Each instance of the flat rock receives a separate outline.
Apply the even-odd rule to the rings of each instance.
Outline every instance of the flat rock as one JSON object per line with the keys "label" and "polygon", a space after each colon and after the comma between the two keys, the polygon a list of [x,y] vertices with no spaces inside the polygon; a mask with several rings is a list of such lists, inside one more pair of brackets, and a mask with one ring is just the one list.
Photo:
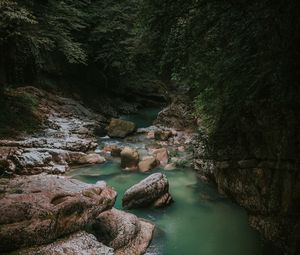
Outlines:
{"label": "flat rock", "polygon": [[105,184],[105,182],[99,182],[94,185],[82,183],[82,182],[59,176],[42,174],[24,177],[20,177],[9,180],[1,181],[0,188],[2,192],[0,202],[0,253],[34,245],[39,245],[52,242],[60,237],[77,231],[83,228],[88,224],[102,212],[111,208],[114,204],[116,196],[116,192]]}
{"label": "flat rock", "polygon": [[64,255],[68,254],[77,255],[113,255],[114,253],[112,248],[106,246],[98,241],[95,236],[84,231],[81,231],[64,238],[56,241],[50,244],[32,248],[22,250],[14,252],[10,255],[30,255],[34,254],[43,255]]}
{"label": "flat rock", "polygon": [[[92,153],[88,154],[77,152],[79,153],[70,153],[70,155],[72,158],[71,162],[69,163],[76,164],[101,164],[105,162],[106,161],[105,158],[96,153]],[[76,159],[76,155],[78,156]]]}
{"label": "flat rock", "polygon": [[113,209],[106,211],[102,213],[97,217],[96,222],[93,226],[98,240],[109,246],[114,248],[115,254],[120,255],[128,255],[133,254],[135,255],[144,254],[152,239],[155,226],[150,222],[139,218],[132,214],[118,210],[113,208]]}
{"label": "flat rock", "polygon": [[167,205],[171,203],[172,199],[169,193],[169,184],[166,176],[160,173],[154,173],[135,185],[128,189],[125,193],[122,200],[122,206],[127,209],[145,207],[162,207]]}

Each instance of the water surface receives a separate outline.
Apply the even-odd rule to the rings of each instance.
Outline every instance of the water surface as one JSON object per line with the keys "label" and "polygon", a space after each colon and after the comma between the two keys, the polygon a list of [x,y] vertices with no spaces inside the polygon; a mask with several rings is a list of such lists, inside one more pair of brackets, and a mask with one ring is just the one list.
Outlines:
{"label": "water surface", "polygon": [[[157,170],[153,172],[160,171],[167,175],[170,185],[170,191],[175,201],[171,206],[163,209],[142,209],[129,211],[139,216],[151,220],[158,226],[154,239],[147,254],[194,255],[259,255],[268,254],[266,245],[260,238],[257,232],[250,228],[247,222],[247,216],[244,210],[218,194],[214,187],[197,179],[193,170],[187,168],[171,171]],[[121,170],[118,162],[111,161],[99,166],[93,166],[75,169],[69,173],[75,178],[88,183],[95,183],[99,180],[104,180],[118,191],[118,195],[115,207],[121,210],[121,199],[126,189],[127,189],[149,175],[133,171],[129,173]]]}
{"label": "water surface", "polygon": [[[113,161],[109,161],[102,165],[83,167],[73,169],[68,175],[87,183],[95,183],[99,180],[105,180],[108,184],[116,189],[118,195],[115,207],[122,210],[121,200],[125,190],[155,172],[161,172],[167,175],[170,186],[170,192],[175,202],[168,207],[163,209],[138,209],[129,211],[140,217],[153,221],[157,226],[154,238],[146,254],[173,255],[262,255],[273,254],[269,249],[265,242],[261,240],[258,233],[249,227],[245,210],[218,194],[215,187],[209,184],[198,180],[194,171],[188,168],[180,168],[173,171],[165,171],[162,169],[157,169],[151,173],[127,172],[121,170],[119,160],[115,159]],[[122,116],[122,119],[133,121],[140,127],[146,127],[151,125],[156,116],[159,109],[155,108],[141,110],[138,114],[127,116]],[[150,143],[142,136],[135,136],[134,139],[129,139],[125,140],[104,138],[99,139],[100,144],[99,148],[103,147],[103,143],[115,143],[123,146],[127,145],[137,148],[140,153],[147,153],[144,148],[144,143]]]}

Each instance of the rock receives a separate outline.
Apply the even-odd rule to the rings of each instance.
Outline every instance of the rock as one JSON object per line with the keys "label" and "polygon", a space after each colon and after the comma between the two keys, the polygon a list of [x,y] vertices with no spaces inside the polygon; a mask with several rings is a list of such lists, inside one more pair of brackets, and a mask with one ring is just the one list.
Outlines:
{"label": "rock", "polygon": [[[122,201],[122,206],[127,209],[143,207],[154,207],[158,205],[160,207],[168,205],[172,200],[171,196],[168,191],[169,189],[169,184],[166,176],[160,173],[155,173],[146,178],[140,182],[136,184],[127,190],[124,195]],[[171,197],[168,200],[167,197]],[[162,203],[165,202],[165,204]]]}
{"label": "rock", "polygon": [[108,130],[108,134],[110,137],[119,138],[123,138],[132,133],[136,130],[136,126],[133,122],[117,119],[113,118],[110,123],[107,129]]}
{"label": "rock", "polygon": [[172,132],[168,130],[169,131],[160,130],[159,131],[155,131],[154,136],[155,140],[166,141],[172,136]]}
{"label": "rock", "polygon": [[135,215],[118,210],[113,208],[113,209],[106,211],[102,213],[96,218],[96,222],[93,226],[98,240],[109,246],[114,248],[116,255],[126,255],[133,254],[135,255],[144,254],[152,239],[153,233],[155,226],[151,223],[142,219],[137,218]]}
{"label": "rock", "polygon": [[30,255],[34,254],[45,255],[63,255],[67,254],[78,255],[99,255],[97,254],[106,255],[113,255],[114,253],[112,248],[106,246],[98,241],[95,236],[84,231],[81,231],[64,238],[56,241],[50,244],[32,248],[22,250],[14,252],[15,255]]}
{"label": "rock", "polygon": [[154,157],[150,157],[148,158],[147,158],[139,162],[138,166],[140,171],[145,172],[149,171],[150,170],[151,170],[159,165],[159,161],[155,158]]}
{"label": "rock", "polygon": [[[106,118],[89,110],[75,100],[61,97],[33,87],[20,87],[14,90],[14,94],[29,94],[37,103],[35,113],[43,122],[43,128],[37,133],[30,135],[21,135],[16,139],[10,140],[0,139],[0,153],[3,157],[11,160],[16,166],[15,174],[35,174],[43,172],[52,173],[60,169],[60,173],[63,168],[67,169],[68,157],[54,155],[55,152],[51,154],[50,150],[57,151],[66,151],[62,154],[68,154],[68,152],[83,152],[87,153],[94,150],[97,146],[97,141],[93,133],[96,128],[104,128],[107,122]],[[94,156],[93,160],[89,157],[87,161],[91,160],[96,161]]]}
{"label": "rock", "polygon": [[156,208],[160,208],[165,206],[171,203],[172,202],[172,198],[170,194],[169,193],[165,193],[165,194],[155,201],[153,205]]}
{"label": "rock", "polygon": [[100,164],[105,162],[106,161],[104,157],[100,156],[99,154],[93,153],[88,154],[81,152],[69,152],[69,158],[68,162],[73,165],[88,164]]}
{"label": "rock", "polygon": [[137,150],[129,147],[125,147],[121,152],[121,167],[124,169],[129,169],[127,170],[136,169],[139,161],[139,155]]}
{"label": "rock", "polygon": [[183,152],[185,151],[185,147],[183,146],[179,146],[178,149],[178,151]]}
{"label": "rock", "polygon": [[112,144],[108,144],[104,146],[103,151],[111,153],[111,156],[116,157],[120,157],[122,149],[117,146],[118,145]]}
{"label": "rock", "polygon": [[0,157],[0,176],[9,175],[13,174],[14,172],[15,174],[16,167],[15,165],[11,160],[7,159],[1,159]]}
{"label": "rock", "polygon": [[167,164],[164,168],[164,170],[169,171],[176,169],[176,163],[171,163]]}
{"label": "rock", "polygon": [[82,182],[63,177],[43,174],[12,179],[7,181],[1,188],[6,192],[1,194],[0,207],[0,253],[34,245],[39,245],[52,242],[60,237],[77,231],[83,228],[98,216],[102,212],[111,208],[114,204],[116,197],[116,192],[111,188],[106,186],[105,182],[99,182],[94,185],[82,183]]}
{"label": "rock", "polygon": [[172,99],[172,103],[167,107],[160,112],[159,113],[154,123],[162,125],[166,127],[169,127],[183,130],[192,127],[192,128],[196,127],[196,119],[193,114],[194,111],[193,108],[192,100],[186,96],[182,95],[181,95]]}
{"label": "rock", "polygon": [[164,166],[168,164],[168,152],[166,148],[159,148],[161,149],[157,149],[153,150],[153,154],[160,163],[163,167]]}
{"label": "rock", "polygon": [[113,148],[111,151],[111,156],[114,157],[120,157],[121,155],[121,153],[122,149],[120,148]]}
{"label": "rock", "polygon": [[155,139],[155,132],[153,131],[149,131],[146,136],[148,140],[149,139]]}
{"label": "rock", "polygon": [[19,156],[16,155],[12,156],[12,158],[14,162],[18,167],[27,168],[38,166],[44,166],[48,164],[52,159],[52,156],[47,152],[43,153],[35,150],[30,151],[26,152]]}
{"label": "rock", "polygon": [[100,164],[105,162],[106,161],[104,157],[100,156],[101,155],[94,153],[90,153],[92,154],[87,154],[83,159],[83,164]]}

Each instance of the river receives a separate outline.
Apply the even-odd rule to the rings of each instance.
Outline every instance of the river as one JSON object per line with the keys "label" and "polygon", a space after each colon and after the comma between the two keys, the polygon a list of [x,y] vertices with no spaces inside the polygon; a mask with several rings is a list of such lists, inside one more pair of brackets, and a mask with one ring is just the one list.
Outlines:
{"label": "river", "polygon": [[[248,225],[247,216],[245,210],[218,193],[214,185],[204,182],[198,179],[194,170],[187,167],[178,168],[172,171],[168,171],[158,168],[149,173],[131,172],[122,171],[120,164],[118,159],[108,160],[104,165],[99,165],[75,168],[70,171],[69,176],[80,180],[87,183],[95,183],[100,180],[104,180],[118,192],[118,196],[115,206],[118,209],[122,209],[121,204],[122,194],[130,187],[154,172],[163,172],[167,176],[170,186],[170,192],[175,202],[168,207],[161,209],[150,209],[128,210],[140,217],[150,220],[155,223],[157,227],[154,236],[154,238],[146,254],[173,255],[263,255],[272,254],[268,245],[260,238],[259,234]],[[138,114],[127,116],[121,118],[133,121],[140,127],[145,127],[150,126],[157,114],[158,109],[153,108],[141,110]],[[120,145],[128,144],[134,147],[142,149],[144,143],[148,143],[145,138],[126,141],[115,139],[106,138],[99,138],[99,146],[102,147],[104,143],[116,143]]]}

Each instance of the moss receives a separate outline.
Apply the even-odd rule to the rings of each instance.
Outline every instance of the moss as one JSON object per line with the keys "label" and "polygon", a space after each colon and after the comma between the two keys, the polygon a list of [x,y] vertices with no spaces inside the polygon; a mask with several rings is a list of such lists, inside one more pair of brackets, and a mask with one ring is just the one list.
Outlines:
{"label": "moss", "polygon": [[37,109],[38,103],[34,97],[27,93],[16,93],[11,90],[7,90],[9,91],[2,92],[0,96],[0,138],[7,137],[12,137],[17,135],[22,132],[31,133],[39,129],[41,124],[41,120],[36,113]]}

